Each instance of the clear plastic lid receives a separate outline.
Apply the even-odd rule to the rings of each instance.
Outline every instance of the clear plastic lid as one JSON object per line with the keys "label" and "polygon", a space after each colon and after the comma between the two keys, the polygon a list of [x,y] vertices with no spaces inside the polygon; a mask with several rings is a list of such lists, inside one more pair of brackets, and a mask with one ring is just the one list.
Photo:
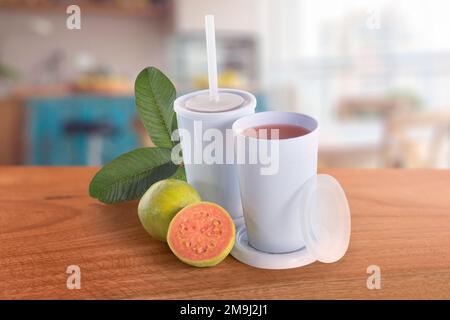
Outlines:
{"label": "clear plastic lid", "polygon": [[300,210],[301,218],[301,231],[304,237],[305,244],[309,252],[318,260],[325,263],[330,263],[335,262],[342,258],[346,252],[349,245],[351,230],[351,221],[350,212],[347,199],[343,190],[338,181],[330,175],[320,174],[312,177],[301,187],[301,206]]}
{"label": "clear plastic lid", "polygon": [[201,93],[197,95],[192,96],[191,98],[187,99],[185,103],[185,107],[190,110],[200,112],[221,112],[230,110],[235,109],[243,105],[245,101],[243,97],[237,94],[228,92],[219,92],[219,100],[215,101],[210,99],[209,94],[205,93]]}
{"label": "clear plastic lid", "polygon": [[311,177],[300,189],[301,204],[299,210],[301,217],[301,224],[298,231],[304,236],[305,247],[291,253],[268,253],[256,250],[249,245],[243,219],[235,220],[237,228],[235,245],[231,253],[235,258],[246,264],[261,268],[272,269],[285,269],[303,266],[311,263],[316,260],[326,263],[336,262],[343,257],[347,250],[349,245],[351,229],[351,220],[349,207],[344,191],[336,179],[326,174],[321,174]]}
{"label": "clear plastic lid", "polygon": [[225,88],[220,88],[219,91],[220,98],[218,102],[211,102],[208,90],[195,91],[181,96],[176,99],[174,103],[174,109],[177,115],[193,120],[200,120],[209,121],[213,120],[228,121],[232,121],[249,114],[254,113],[256,106],[256,97],[247,91]]}

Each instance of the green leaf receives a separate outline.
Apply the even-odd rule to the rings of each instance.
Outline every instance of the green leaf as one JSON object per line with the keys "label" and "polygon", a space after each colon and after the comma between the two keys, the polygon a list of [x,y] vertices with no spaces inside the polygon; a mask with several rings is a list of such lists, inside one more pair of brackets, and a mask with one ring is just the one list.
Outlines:
{"label": "green leaf", "polygon": [[176,118],[173,109],[173,103],[176,97],[176,91],[174,86],[171,82],[161,71],[154,67],[148,67],[141,71],[137,77],[135,83],[135,95],[137,110],[142,121],[154,144],[162,148],[173,148],[173,143],[171,139],[171,135],[174,125],[176,128]]}
{"label": "green leaf", "polygon": [[184,166],[182,166],[180,165],[177,169],[175,173],[171,176],[171,178],[185,181],[187,180]]}
{"label": "green leaf", "polygon": [[140,198],[145,192],[154,182],[174,176],[180,176],[177,173],[178,166],[171,161],[171,150],[159,148],[139,148],[126,153],[113,160],[107,164],[95,175],[90,184],[89,189],[90,196],[96,198],[105,203],[113,203]]}

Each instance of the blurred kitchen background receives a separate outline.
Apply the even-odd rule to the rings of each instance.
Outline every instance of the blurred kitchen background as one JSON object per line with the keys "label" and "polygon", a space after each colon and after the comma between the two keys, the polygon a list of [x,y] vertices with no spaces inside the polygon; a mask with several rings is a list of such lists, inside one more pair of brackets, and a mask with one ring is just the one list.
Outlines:
{"label": "blurred kitchen background", "polygon": [[[220,86],[245,89],[252,92],[258,97],[258,111],[275,109],[302,112],[318,118],[320,123],[319,161],[321,166],[350,167],[450,167],[450,1],[442,0],[365,1],[291,0],[110,0],[88,1],[0,0],[0,165],[96,165],[105,163],[122,153],[141,145],[152,145],[136,115],[133,94],[133,81],[142,68],[153,64],[164,71],[174,82],[179,94],[207,86],[204,22],[204,14],[215,14],[220,80]],[[81,9],[81,30],[69,30],[66,26],[66,7],[77,3]]]}

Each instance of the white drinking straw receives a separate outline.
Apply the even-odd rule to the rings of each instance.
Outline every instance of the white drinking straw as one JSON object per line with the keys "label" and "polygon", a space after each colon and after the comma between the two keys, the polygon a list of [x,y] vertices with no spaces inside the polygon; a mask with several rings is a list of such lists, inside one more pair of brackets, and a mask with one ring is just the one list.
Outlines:
{"label": "white drinking straw", "polygon": [[205,15],[205,29],[206,35],[207,55],[208,73],[209,89],[209,97],[210,101],[219,101],[218,87],[217,70],[216,49],[215,36],[214,15]]}

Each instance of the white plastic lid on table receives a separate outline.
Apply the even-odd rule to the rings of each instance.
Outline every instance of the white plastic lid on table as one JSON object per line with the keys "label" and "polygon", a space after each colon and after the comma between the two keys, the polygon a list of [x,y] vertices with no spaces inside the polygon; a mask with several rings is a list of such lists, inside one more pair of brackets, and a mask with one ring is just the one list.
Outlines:
{"label": "white plastic lid on table", "polygon": [[318,174],[309,179],[300,190],[301,205],[299,211],[301,218],[301,224],[298,231],[304,236],[305,247],[293,252],[285,253],[269,253],[256,250],[249,245],[244,220],[235,220],[236,228],[236,241],[231,253],[235,258],[244,263],[255,267],[269,269],[286,269],[304,266],[317,260],[326,263],[336,262],[342,258],[348,249],[351,231],[351,218],[347,199],[342,188],[336,179],[326,174]]}

